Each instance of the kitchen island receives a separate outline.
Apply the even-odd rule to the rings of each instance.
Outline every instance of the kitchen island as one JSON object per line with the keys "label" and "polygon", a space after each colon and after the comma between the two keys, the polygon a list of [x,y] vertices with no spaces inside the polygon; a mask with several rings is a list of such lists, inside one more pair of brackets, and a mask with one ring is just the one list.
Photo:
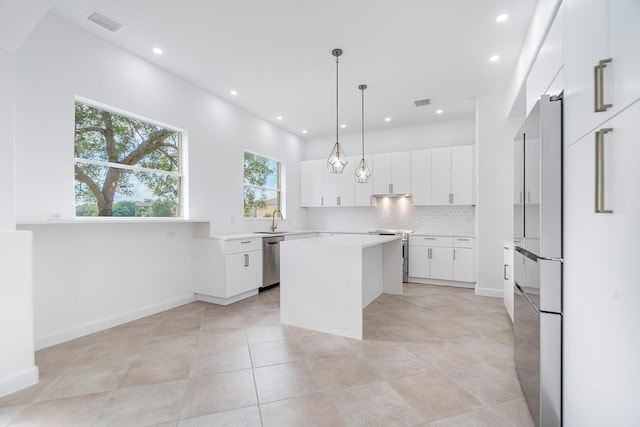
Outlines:
{"label": "kitchen island", "polygon": [[402,244],[400,236],[357,235],[337,235],[282,242],[280,248],[280,301],[281,323],[356,339],[363,339],[363,309],[383,293],[402,295]]}

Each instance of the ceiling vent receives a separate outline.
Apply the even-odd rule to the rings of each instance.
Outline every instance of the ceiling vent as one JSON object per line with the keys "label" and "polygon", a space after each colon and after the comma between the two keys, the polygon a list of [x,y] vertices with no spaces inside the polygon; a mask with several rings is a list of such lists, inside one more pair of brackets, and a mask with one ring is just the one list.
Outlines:
{"label": "ceiling vent", "polygon": [[111,32],[115,32],[121,29],[125,25],[97,10],[93,10],[87,17],[88,20],[98,25]]}
{"label": "ceiling vent", "polygon": [[420,99],[422,100],[418,100],[414,101],[416,107],[431,105],[431,99]]}

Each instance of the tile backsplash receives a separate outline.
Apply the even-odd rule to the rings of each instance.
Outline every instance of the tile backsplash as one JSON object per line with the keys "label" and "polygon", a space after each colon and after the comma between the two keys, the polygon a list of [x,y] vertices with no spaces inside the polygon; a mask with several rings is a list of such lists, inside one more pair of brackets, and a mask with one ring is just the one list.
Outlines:
{"label": "tile backsplash", "polygon": [[408,199],[400,198],[390,198],[388,199],[379,199],[377,206],[365,207],[343,207],[307,208],[307,218],[308,228],[313,229],[332,231],[345,231],[364,232],[377,229],[409,229],[417,232],[450,235],[475,235],[475,206],[413,206]]}

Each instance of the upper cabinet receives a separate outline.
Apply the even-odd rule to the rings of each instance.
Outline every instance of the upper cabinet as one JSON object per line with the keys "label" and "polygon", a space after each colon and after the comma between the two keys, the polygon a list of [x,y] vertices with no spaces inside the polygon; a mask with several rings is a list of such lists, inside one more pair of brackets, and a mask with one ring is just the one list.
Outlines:
{"label": "upper cabinet", "polygon": [[373,154],[372,168],[373,194],[403,194],[411,192],[411,152],[395,152],[391,153]]}
{"label": "upper cabinet", "polygon": [[564,5],[566,14],[564,51],[565,85],[565,140],[568,145],[575,142],[636,100],[640,98],[640,17],[640,2],[627,0],[566,0]]}
{"label": "upper cabinet", "polygon": [[347,166],[342,174],[333,174],[328,171],[325,159],[302,161],[300,168],[300,193],[301,207],[364,206],[372,206],[372,195],[399,194],[412,194],[412,203],[417,206],[438,205],[475,205],[475,146],[470,145],[411,151],[375,154],[364,156],[371,169],[372,175],[368,183],[357,183],[354,174],[361,158],[357,156],[350,157]]}
{"label": "upper cabinet", "polygon": [[436,205],[475,205],[475,146],[457,146],[453,147],[438,148],[431,150],[431,170],[432,174],[431,181],[432,186],[431,195],[431,204]]}
{"label": "upper cabinet", "polygon": [[[367,183],[355,183],[355,206],[372,206],[373,183],[373,179],[371,176]],[[372,155],[366,155],[365,159],[370,168],[372,167],[373,157]],[[357,168],[361,160],[361,157],[355,157],[354,168]]]}
{"label": "upper cabinet", "polygon": [[414,151],[411,154],[411,190],[413,202],[414,205],[430,205],[432,201],[432,150],[430,149]]}
{"label": "upper cabinet", "polygon": [[[330,172],[325,159],[302,161],[300,167],[300,207],[313,207],[352,206],[356,206],[356,186],[355,169],[360,159],[356,157],[349,157],[346,168],[342,174],[334,174]],[[360,186],[365,186],[358,189],[359,203],[371,205],[371,197],[370,184],[368,189],[366,184],[357,184]]]}
{"label": "upper cabinet", "polygon": [[300,203],[301,207],[318,207],[323,205],[323,183],[324,171],[327,169],[326,164],[326,160],[322,159],[310,160],[301,162],[300,167]]}
{"label": "upper cabinet", "polygon": [[331,173],[330,169],[327,167],[324,168],[323,206],[355,206],[355,170],[357,161],[355,157],[349,157],[348,162],[342,174]]}

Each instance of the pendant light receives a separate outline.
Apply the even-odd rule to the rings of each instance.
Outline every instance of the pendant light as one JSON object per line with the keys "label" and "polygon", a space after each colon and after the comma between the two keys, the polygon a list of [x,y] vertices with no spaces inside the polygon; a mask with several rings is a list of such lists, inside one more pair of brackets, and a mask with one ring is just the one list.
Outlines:
{"label": "pendant light", "polygon": [[338,95],[338,66],[339,58],[342,54],[342,49],[333,49],[331,54],[335,56],[336,66],[336,142],[328,158],[327,163],[328,167],[332,173],[343,173],[345,167],[348,162],[347,158],[339,143],[338,132],[339,134]]}
{"label": "pendant light", "polygon": [[367,183],[371,175],[371,171],[366,162],[364,155],[364,91],[368,85],[362,84],[357,87],[361,90],[362,98],[362,153],[362,157],[360,162],[356,170],[355,175],[357,183]]}

